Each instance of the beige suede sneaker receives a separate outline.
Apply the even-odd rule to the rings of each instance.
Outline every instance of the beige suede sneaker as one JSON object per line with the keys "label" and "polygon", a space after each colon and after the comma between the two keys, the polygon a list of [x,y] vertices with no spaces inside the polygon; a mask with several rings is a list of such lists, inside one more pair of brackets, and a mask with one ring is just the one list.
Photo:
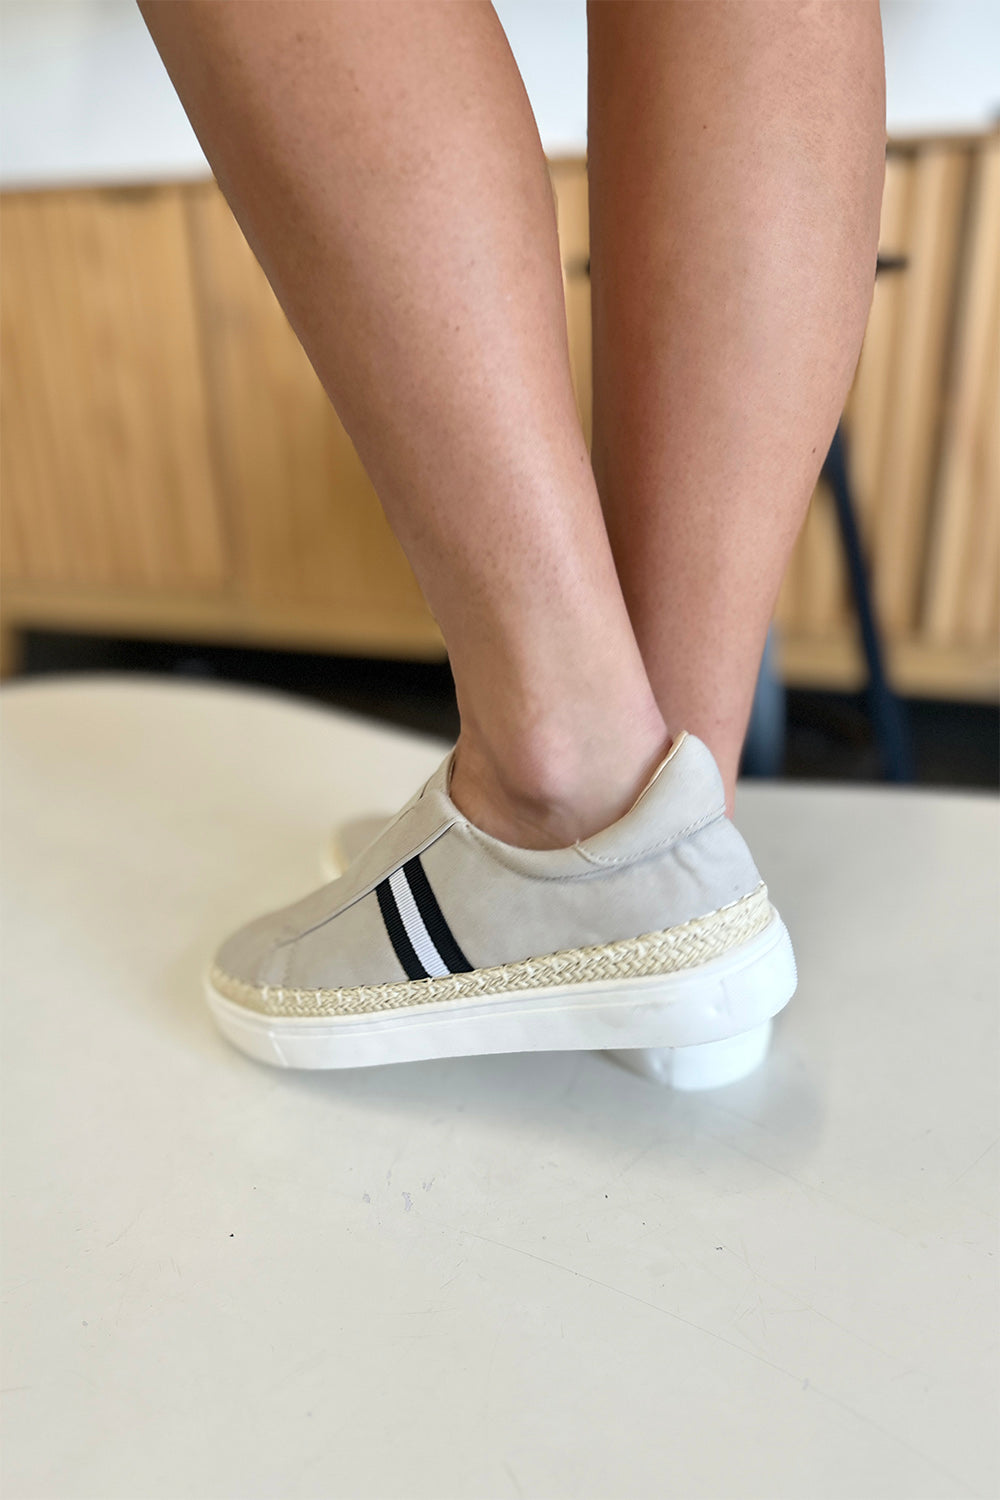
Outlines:
{"label": "beige suede sneaker", "polygon": [[576,1049],[691,1049],[761,1035],[796,990],[796,968],[790,939],[740,833],[726,815],[723,780],[707,744],[682,729],[629,811],[607,828],[566,848],[539,851],[506,844],[471,824],[449,797],[454,746],[421,788],[334,880],[302,900],[245,925],[222,945],[205,978],[208,1003],[224,1035],[257,1059],[288,1067],[333,1068],[499,1052]]}

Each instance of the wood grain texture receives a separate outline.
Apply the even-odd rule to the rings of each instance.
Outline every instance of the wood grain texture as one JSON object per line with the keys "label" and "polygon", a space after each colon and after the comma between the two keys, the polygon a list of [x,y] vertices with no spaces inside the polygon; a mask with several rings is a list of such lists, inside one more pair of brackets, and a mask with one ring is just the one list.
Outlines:
{"label": "wood grain texture", "polygon": [[[906,269],[883,272],[876,277],[873,298],[854,381],[846,401],[843,422],[847,439],[850,477],[862,537],[870,548],[874,539],[874,515],[882,489],[886,449],[885,436],[893,398],[904,303]],[[880,223],[879,251],[885,257],[905,254],[913,194],[913,154],[894,151],[888,153]]]}
{"label": "wood grain texture", "polygon": [[1000,419],[997,390],[1000,341],[1000,145],[1000,138],[978,153],[973,165],[968,224],[962,256],[953,354],[943,401],[942,449],[926,556],[926,582],[921,634],[935,641],[976,639],[990,629],[992,598],[1000,571],[998,520],[1000,513],[1000,486],[991,453],[995,453]]}
{"label": "wood grain texture", "polygon": [[[888,642],[888,667],[895,690],[905,696],[938,698],[991,703],[996,702],[1000,652],[996,644],[952,645],[943,646],[910,637]],[[786,631],[778,632],[776,650],[779,675],[786,686],[856,693],[863,690],[868,680],[867,667],[855,636],[835,633],[825,637]]]}
{"label": "wood grain texture", "polygon": [[212,184],[188,189],[187,207],[207,374],[208,414],[234,553],[236,590],[241,598],[270,606],[281,600],[291,608],[330,606],[339,617],[353,609],[377,607],[398,620],[413,620],[422,634],[429,612],[409,565],[386,520],[376,494],[331,403],[221,193]]}
{"label": "wood grain texture", "polygon": [[801,581],[796,610],[796,625],[807,633],[821,635],[850,629],[852,605],[849,595],[849,581],[833,493],[826,481],[821,478],[812,495],[804,523],[796,543]]}
{"label": "wood grain texture", "polygon": [[433,618],[393,614],[376,603],[341,606],[335,596],[318,605],[292,604],[279,599],[268,602],[242,599],[218,591],[199,595],[118,588],[10,583],[3,590],[3,617],[8,625],[126,637],[143,637],[280,647],[364,656],[441,661],[447,659],[443,640]]}
{"label": "wood grain texture", "polygon": [[20,668],[22,656],[22,645],[21,632],[8,624],[0,624],[0,680],[15,675]]}
{"label": "wood grain texture", "polygon": [[1000,594],[1000,316],[996,316],[1000,297],[994,294],[993,336],[990,341],[990,356],[979,393],[976,433],[976,456],[973,473],[974,503],[966,535],[964,577],[964,586],[960,594],[960,609],[957,621],[956,638],[968,642],[989,640],[997,612],[997,599]]}
{"label": "wood grain texture", "polygon": [[[29,625],[443,659],[444,643],[356,454],[215,182],[141,189],[13,193],[0,196],[0,338],[2,621],[8,629]],[[1000,610],[1000,172],[997,133],[987,137],[890,142],[879,249],[909,256],[908,269],[880,277],[844,419],[859,524],[870,561],[891,679],[902,692],[985,699],[998,697]],[[789,683],[857,690],[866,676],[832,500],[821,484],[812,499],[775,607],[783,675]],[[562,157],[549,163],[560,237],[570,359],[581,423],[589,446],[592,387],[586,160]]]}
{"label": "wood grain texture", "polygon": [[0,287],[3,352],[0,377],[4,439],[0,452],[4,578],[194,589],[222,586],[227,573],[226,549],[211,458],[199,331],[195,311],[182,188],[11,192],[0,197],[3,246]]}
{"label": "wood grain texture", "polygon": [[576,159],[550,161],[549,170],[556,201],[570,363],[578,415],[589,452],[592,446],[593,370],[592,361],[590,282],[587,268],[589,249],[589,208],[588,181],[585,165]]}
{"label": "wood grain texture", "polygon": [[873,516],[873,580],[878,619],[893,638],[910,636],[918,627],[923,551],[926,545],[940,417],[941,391],[955,287],[963,204],[971,153],[945,144],[932,144],[918,151],[913,164],[913,199],[906,248],[909,264],[904,274],[903,310],[898,328],[892,396],[884,416],[885,447]]}

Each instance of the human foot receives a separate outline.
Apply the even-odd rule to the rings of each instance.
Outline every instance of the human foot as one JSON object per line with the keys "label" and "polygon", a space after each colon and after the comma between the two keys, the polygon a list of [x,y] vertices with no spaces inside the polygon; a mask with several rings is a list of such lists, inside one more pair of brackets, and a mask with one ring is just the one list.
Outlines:
{"label": "human foot", "polygon": [[217,1023],[231,1041],[258,1058],[285,1066],[327,1068],[519,1050],[700,1048],[759,1031],[789,999],[797,984],[791,944],[748,849],[724,811],[722,777],[707,745],[682,730],[625,816],[572,846],[536,851],[500,841],[472,824],[447,793],[454,751],[338,878],[298,903],[250,923],[223,944],[206,977],[207,997]]}

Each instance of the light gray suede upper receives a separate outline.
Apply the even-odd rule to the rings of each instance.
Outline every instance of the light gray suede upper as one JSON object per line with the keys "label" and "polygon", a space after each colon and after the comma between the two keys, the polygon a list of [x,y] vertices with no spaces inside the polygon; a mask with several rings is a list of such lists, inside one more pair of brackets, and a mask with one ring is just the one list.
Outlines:
{"label": "light gray suede upper", "polygon": [[611,826],[562,850],[530,850],[508,845],[470,824],[447,794],[453,751],[339,878],[291,905],[248,924],[223,944],[215,960],[226,973],[252,984],[303,988],[332,988],[406,980],[386,931],[374,887],[417,852],[450,930],[472,966],[478,968],[658,931],[706,914],[747,895],[761,884],[761,876],[741,835],[726,815],[723,780],[707,744],[682,730],[631,809]]}

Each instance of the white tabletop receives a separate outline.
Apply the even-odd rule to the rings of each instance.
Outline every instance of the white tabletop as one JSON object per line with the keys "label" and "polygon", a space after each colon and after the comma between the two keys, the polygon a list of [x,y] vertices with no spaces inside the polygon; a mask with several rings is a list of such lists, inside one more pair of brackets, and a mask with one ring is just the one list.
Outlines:
{"label": "white tabletop", "polygon": [[339,818],[397,809],[438,762],[446,746],[276,694],[151,678],[102,676],[16,682],[3,691],[4,1407],[7,1499],[446,1497],[950,1497],[997,1494],[997,805],[993,796],[892,788],[741,782],[735,814],[797,946],[800,990],[776,1025],[773,1053],[757,1075],[708,1095],[665,1091],[595,1054],[512,1055],[323,1074],[286,1073],[253,1063],[217,1036],[200,996],[201,966],[229,929],[318,885],[328,833]]}

